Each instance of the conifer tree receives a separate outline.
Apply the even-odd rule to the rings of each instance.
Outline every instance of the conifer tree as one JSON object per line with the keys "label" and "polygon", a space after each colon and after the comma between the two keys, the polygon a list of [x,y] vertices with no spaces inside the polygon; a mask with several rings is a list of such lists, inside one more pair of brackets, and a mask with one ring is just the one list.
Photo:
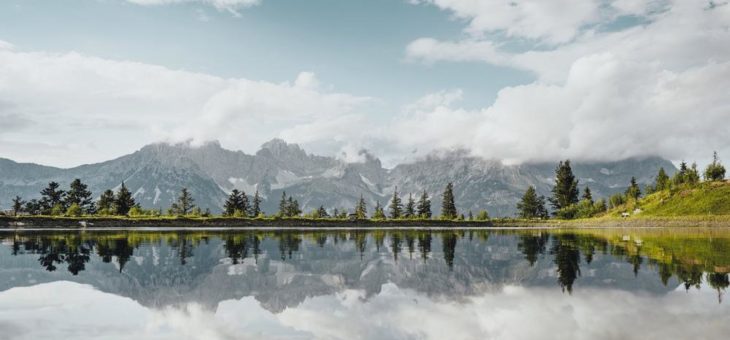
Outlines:
{"label": "conifer tree", "polygon": [[424,190],[418,202],[417,207],[417,213],[419,218],[423,218],[430,219],[432,215],[431,208],[431,202],[429,197],[426,191]]}
{"label": "conifer tree", "polygon": [[625,193],[628,198],[634,198],[632,199],[638,200],[641,195],[641,191],[636,181],[635,177],[631,177],[630,184]]}
{"label": "conifer tree", "polygon": [[114,205],[116,214],[121,215],[127,215],[130,209],[136,204],[134,199],[130,191],[125,186],[124,182],[122,182],[121,187],[117,193],[114,201]]}
{"label": "conifer tree", "polygon": [[64,198],[66,194],[64,190],[59,190],[60,185],[57,182],[53,181],[48,184],[49,185],[40,192],[42,197],[40,201],[41,205],[42,214],[50,214],[52,209],[60,210],[62,214],[65,209],[63,205]]}
{"label": "conifer tree", "polygon": [[12,201],[12,205],[13,215],[17,217],[20,213],[24,212],[24,206],[26,203],[20,196],[16,196]]}
{"label": "conifer tree", "polygon": [[414,218],[416,215],[415,202],[413,198],[413,195],[409,193],[408,201],[407,202],[405,208],[405,212],[404,214],[406,218]]}
{"label": "conifer tree", "polygon": [[390,212],[390,218],[394,219],[398,219],[401,217],[402,211],[402,203],[398,193],[397,186],[396,186],[391,200],[389,208]]}
{"label": "conifer tree", "polygon": [[237,211],[240,213],[242,205],[242,196],[240,191],[236,189],[233,189],[224,204],[224,214],[227,216],[235,216]]}
{"label": "conifer tree", "polygon": [[716,150],[713,154],[713,159],[712,163],[708,165],[704,173],[705,181],[720,181],[724,180],[726,171],[724,167],[720,162],[718,158]]}
{"label": "conifer tree", "polygon": [[375,219],[386,219],[386,217],[384,211],[379,202],[380,201],[376,201],[376,205],[374,209],[374,212],[372,218]]}
{"label": "conifer tree", "polygon": [[672,180],[675,185],[679,185],[686,184],[687,182],[687,178],[689,170],[689,169],[686,162],[682,161],[680,164],[679,171],[674,175],[673,180]]}
{"label": "conifer tree", "polygon": [[329,215],[324,207],[325,206],[320,206],[318,210],[317,211],[317,218],[325,218],[329,217]]}
{"label": "conifer tree", "polygon": [[261,212],[261,206],[262,200],[261,198],[258,190],[256,190],[252,201],[251,214],[249,214],[253,217],[258,217]]}
{"label": "conifer tree", "polygon": [[70,189],[67,193],[65,200],[65,205],[69,208],[72,204],[76,204],[79,208],[82,214],[93,214],[95,211],[95,206],[93,200],[91,191],[87,190],[88,186],[82,183],[80,179],[74,179],[70,185]]}
{"label": "conifer tree", "polygon": [[287,196],[285,190],[284,192],[283,190],[281,199],[279,203],[279,216],[288,216],[289,209],[288,208],[289,204],[288,203]]}
{"label": "conifer tree", "polygon": [[187,188],[183,187],[175,203],[172,204],[171,209],[175,214],[183,216],[187,215],[192,212],[195,207],[194,200],[192,196],[189,192]]}
{"label": "conifer tree", "polygon": [[285,211],[286,211],[286,215],[284,216],[291,217],[299,216],[302,212],[301,208],[300,208],[298,200],[293,199],[293,197],[289,196],[287,201],[286,204],[287,205]]}
{"label": "conifer tree", "polygon": [[453,185],[450,181],[446,187],[442,196],[442,204],[441,215],[442,219],[455,219],[458,215],[456,207],[454,202]]}
{"label": "conifer tree", "polygon": [[578,198],[579,194],[578,187],[578,181],[575,177],[572,171],[569,159],[564,162],[561,161],[555,171],[556,177],[556,183],[552,190],[553,195],[550,199],[550,202],[554,209],[556,211],[574,204],[578,203]]}
{"label": "conifer tree", "polygon": [[361,195],[355,210],[355,214],[358,219],[363,219],[367,218],[367,208],[366,203],[362,195],[361,193]]}
{"label": "conifer tree", "polygon": [[116,210],[114,206],[115,202],[114,192],[108,189],[102,193],[96,205],[100,212],[107,214],[114,214]]}
{"label": "conifer tree", "polygon": [[534,187],[530,186],[526,191],[519,203],[518,201],[517,208],[519,217],[524,218],[543,218],[547,217],[547,211],[545,207],[545,200],[543,196],[538,196]]}
{"label": "conifer tree", "polygon": [[586,200],[592,203],[594,202],[592,196],[592,194],[590,188],[586,186],[583,193],[582,198],[584,200]]}
{"label": "conifer tree", "polygon": [[655,182],[654,188],[656,191],[660,191],[669,189],[669,185],[670,181],[669,177],[666,173],[663,167],[661,168],[660,168],[656,177]]}
{"label": "conifer tree", "polygon": [[693,162],[688,172],[687,171],[687,176],[686,180],[688,184],[693,185],[694,185],[698,184],[700,180],[700,176],[699,172],[697,168],[697,163]]}

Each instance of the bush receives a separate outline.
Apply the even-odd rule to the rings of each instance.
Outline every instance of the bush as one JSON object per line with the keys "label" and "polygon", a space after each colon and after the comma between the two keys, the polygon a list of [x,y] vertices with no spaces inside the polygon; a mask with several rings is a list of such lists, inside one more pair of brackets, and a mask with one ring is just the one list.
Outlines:
{"label": "bush", "polygon": [[54,216],[60,216],[64,215],[64,209],[62,205],[61,204],[57,204],[53,206],[51,210],[51,215]]}
{"label": "bush", "polygon": [[489,215],[487,211],[486,210],[482,210],[478,212],[475,218],[475,220],[480,221],[485,221],[489,220]]}
{"label": "bush", "polygon": [[67,210],[66,212],[66,216],[73,217],[78,217],[82,215],[82,211],[80,207],[77,203],[73,203]]}

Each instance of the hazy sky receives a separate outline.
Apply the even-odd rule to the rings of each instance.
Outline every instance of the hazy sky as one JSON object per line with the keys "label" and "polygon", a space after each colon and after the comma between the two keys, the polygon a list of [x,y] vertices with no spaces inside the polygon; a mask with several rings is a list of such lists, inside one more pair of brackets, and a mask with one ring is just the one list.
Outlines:
{"label": "hazy sky", "polygon": [[604,160],[655,154],[675,160],[706,160],[714,149],[730,160],[730,6],[727,1],[597,0],[364,0],[81,0],[59,1],[7,0],[0,2],[0,157],[59,166],[71,166],[111,159],[155,141],[220,141],[224,147],[254,153],[263,142],[275,137],[302,144],[307,150],[357,161],[359,149],[368,148],[390,165],[442,149],[466,148],[479,156],[515,162],[567,158]]}

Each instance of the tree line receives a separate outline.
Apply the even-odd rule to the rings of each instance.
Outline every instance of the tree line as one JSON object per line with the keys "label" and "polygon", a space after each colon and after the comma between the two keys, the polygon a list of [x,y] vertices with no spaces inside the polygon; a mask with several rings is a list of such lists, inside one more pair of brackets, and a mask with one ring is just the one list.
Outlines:
{"label": "tree line", "polygon": [[[529,186],[517,205],[518,217],[530,219],[546,219],[552,216],[563,219],[586,218],[591,217],[628,203],[636,203],[645,194],[668,190],[670,191],[694,187],[701,183],[701,176],[695,162],[689,167],[686,162],[682,161],[678,171],[670,178],[664,168],[660,168],[655,178],[654,183],[645,187],[643,193],[637,182],[635,177],[631,177],[627,189],[622,193],[617,193],[606,198],[594,200],[590,188],[586,185],[581,195],[578,185],[580,181],[575,178],[569,160],[559,162],[555,172],[555,184],[552,189],[550,197],[538,196],[534,186]],[[724,181],[726,171],[715,151],[712,162],[706,168],[703,174],[705,182]],[[548,212],[546,205],[548,202],[552,208],[552,213]]]}
{"label": "tree line", "polygon": [[[12,208],[13,215],[66,216],[70,217],[91,216],[193,216],[208,217],[213,216],[208,208],[204,211],[195,205],[195,201],[190,191],[186,188],[182,188],[177,198],[165,213],[160,209],[144,209],[136,200],[123,181],[116,192],[110,189],[103,192],[95,202],[87,185],[76,179],[71,182],[69,190],[62,190],[58,182],[50,182],[40,193],[42,198],[25,201],[18,195],[13,199]],[[323,206],[304,214],[297,199],[283,191],[279,204],[278,212],[272,216],[267,216],[262,209],[263,199],[257,189],[251,199],[243,190],[233,189],[222,206],[222,216],[241,218],[264,218],[268,217],[291,218],[302,217],[316,219],[359,219],[388,220],[428,219],[434,218],[431,208],[431,199],[427,191],[423,191],[417,199],[410,193],[404,203],[396,186],[386,209],[377,200],[371,214],[367,203],[362,194],[351,211],[336,208],[330,211]],[[487,210],[481,210],[475,217],[471,211],[466,215],[457,211],[455,200],[453,183],[449,182],[442,193],[441,215],[437,218],[444,220],[467,220],[484,221],[490,219]]]}

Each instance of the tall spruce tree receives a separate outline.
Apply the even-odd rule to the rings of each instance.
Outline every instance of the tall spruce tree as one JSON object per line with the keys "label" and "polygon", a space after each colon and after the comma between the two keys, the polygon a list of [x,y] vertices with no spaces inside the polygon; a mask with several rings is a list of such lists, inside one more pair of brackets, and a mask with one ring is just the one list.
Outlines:
{"label": "tall spruce tree", "polygon": [[550,202],[554,209],[556,211],[574,204],[578,203],[579,192],[578,189],[578,181],[575,177],[572,171],[569,160],[561,161],[555,171],[556,177],[556,183],[552,190],[553,195],[550,199]]}
{"label": "tall spruce tree", "polygon": [[389,208],[390,216],[391,219],[398,219],[401,217],[402,213],[402,208],[403,208],[401,199],[400,199],[398,191],[396,186],[392,197],[391,200]]}
{"label": "tall spruce tree", "polygon": [[417,204],[417,213],[419,218],[429,219],[432,217],[431,206],[431,202],[428,193],[424,190]]}
{"label": "tall spruce tree", "polygon": [[185,216],[191,213],[195,207],[194,200],[191,194],[187,188],[183,187],[175,203],[172,204],[171,208],[172,212],[176,214],[181,216]]}
{"label": "tall spruce tree", "polygon": [[227,199],[224,204],[224,214],[227,216],[233,216],[241,214],[241,209],[243,205],[242,202],[242,195],[240,191],[234,188],[229,195]]}
{"label": "tall spruce tree", "polygon": [[59,189],[60,186],[57,182],[53,181],[47,184],[49,185],[41,191],[41,198],[40,202],[41,206],[42,214],[47,215],[51,214],[51,211],[55,209],[60,209],[62,213],[65,209],[64,204],[64,200],[66,193],[65,191]]}
{"label": "tall spruce tree", "polygon": [[26,203],[20,196],[16,196],[12,201],[12,205],[13,215],[17,217],[20,213],[24,212],[24,206]]}
{"label": "tall spruce tree", "polygon": [[637,183],[635,177],[631,177],[630,183],[625,193],[626,196],[635,200],[638,200],[641,195],[641,191],[638,184]]}
{"label": "tall spruce tree", "polygon": [[356,206],[355,210],[355,214],[357,218],[358,219],[366,219],[367,217],[367,206],[362,194],[361,194],[360,198]]}
{"label": "tall spruce tree", "polygon": [[592,193],[589,187],[586,186],[583,193],[582,198],[584,200],[586,200],[592,203],[594,202],[592,197]]}
{"label": "tall spruce tree", "polygon": [[382,207],[379,202],[380,201],[376,201],[376,205],[374,209],[374,212],[372,218],[377,220],[386,219],[386,216]]}
{"label": "tall spruce tree", "polygon": [[250,216],[251,215],[252,217],[256,217],[260,215],[261,213],[261,206],[262,200],[261,198],[258,190],[256,190],[252,201],[251,212]]}
{"label": "tall spruce tree", "polygon": [[98,208],[98,212],[105,214],[114,214],[116,210],[114,206],[115,202],[114,191],[108,189],[108,190],[104,191],[97,202],[96,207]]}
{"label": "tall spruce tree", "polygon": [[132,207],[136,206],[136,203],[130,191],[125,186],[124,182],[122,182],[121,187],[117,193],[114,202],[115,211],[117,215],[127,215]]}
{"label": "tall spruce tree", "polygon": [[88,186],[82,183],[80,179],[74,179],[70,185],[70,189],[67,193],[65,200],[66,207],[69,207],[74,204],[78,205],[82,213],[89,214],[95,213],[95,204],[94,204],[91,191],[87,190]]}
{"label": "tall spruce tree", "polygon": [[409,196],[407,202],[405,206],[404,217],[407,218],[414,218],[416,215],[415,202],[413,198],[413,195],[409,193]]}
{"label": "tall spruce tree", "polygon": [[679,185],[686,184],[687,182],[687,178],[689,170],[687,163],[683,160],[680,164],[679,170],[674,176],[672,180],[675,185]]}
{"label": "tall spruce tree", "polygon": [[657,191],[668,190],[670,185],[670,180],[663,167],[661,168],[660,168],[656,177],[655,182],[654,189]]}
{"label": "tall spruce tree", "polygon": [[696,162],[693,162],[687,174],[686,180],[688,184],[693,185],[697,185],[700,181],[700,175],[697,166]]}
{"label": "tall spruce tree", "polygon": [[442,202],[441,217],[448,220],[455,219],[458,215],[454,200],[453,185],[450,181],[446,187],[443,193],[442,198]]}
{"label": "tall spruce tree", "polygon": [[519,217],[524,218],[543,218],[547,217],[547,211],[545,207],[545,200],[543,196],[538,196],[534,187],[530,186],[526,191],[517,206]]}
{"label": "tall spruce tree", "polygon": [[289,209],[288,208],[288,203],[287,196],[285,191],[282,191],[282,196],[279,203],[279,216],[285,217],[288,216]]}

